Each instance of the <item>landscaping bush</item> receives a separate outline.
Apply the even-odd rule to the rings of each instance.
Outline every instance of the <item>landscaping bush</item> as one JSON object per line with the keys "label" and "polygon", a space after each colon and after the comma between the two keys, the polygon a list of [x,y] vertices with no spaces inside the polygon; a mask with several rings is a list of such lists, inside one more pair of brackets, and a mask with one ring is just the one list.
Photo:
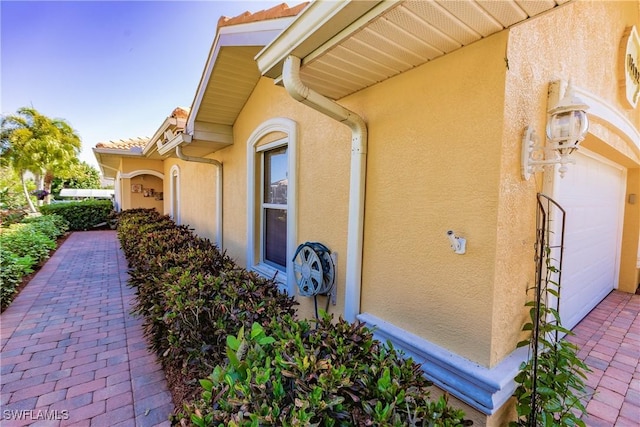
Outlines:
{"label": "landscaping bush", "polygon": [[48,205],[44,205],[39,207],[41,213],[45,215],[57,214],[69,222],[69,229],[73,231],[87,230],[91,229],[100,224],[107,223],[109,216],[113,209],[112,201],[108,200],[87,200],[87,201],[64,203],[57,203]]}
{"label": "landscaping bush", "polygon": [[[293,313],[294,300],[278,292],[276,284],[240,268],[227,256],[219,252],[209,240],[197,237],[186,226],[178,226],[169,219],[153,210],[139,209],[133,211],[125,211],[118,216],[118,236],[131,268],[130,275],[130,284],[136,287],[138,297],[135,311],[145,317],[144,328],[154,350],[161,356],[164,363],[191,373],[193,379],[207,376],[215,366],[224,361],[226,336],[234,333],[245,324],[250,326],[254,322],[268,324],[276,313]],[[197,381],[193,381],[192,394],[197,391]]]}
{"label": "landscaping bush", "polygon": [[16,224],[3,228],[0,233],[0,306],[3,311],[13,299],[17,286],[21,283],[23,276],[32,272],[34,266],[48,258],[50,251],[56,247],[56,239],[67,231],[67,224],[64,219],[56,215],[25,218],[24,223]]}
{"label": "landscaping bush", "polygon": [[55,248],[55,240],[49,237],[41,232],[37,231],[33,225],[25,223],[19,223],[2,230],[2,234],[0,234],[0,246],[7,251],[11,252],[20,257],[29,256],[37,263],[47,258],[50,251]]}
{"label": "landscaping bush", "polygon": [[13,210],[6,209],[2,209],[0,212],[0,225],[7,226],[11,224],[18,223],[24,219],[27,214],[27,211],[22,209],[11,209]]}
{"label": "landscaping bush", "polygon": [[56,214],[51,214],[51,215],[31,217],[25,218],[22,222],[26,224],[30,224],[34,231],[39,232],[45,235],[50,239],[54,240],[63,235],[69,228],[69,222],[62,217]]}
{"label": "landscaping bush", "polygon": [[144,316],[145,332],[164,366],[176,399],[176,389],[182,389],[176,405],[184,406],[186,413],[176,417],[175,422],[190,422],[197,426],[212,425],[322,425],[330,426],[381,425],[428,425],[451,426],[468,425],[461,412],[449,407],[445,397],[433,403],[429,398],[428,383],[419,366],[409,359],[405,360],[390,346],[382,345],[363,324],[325,318],[316,322],[295,319],[295,301],[279,292],[276,284],[239,267],[208,240],[197,237],[186,226],[176,226],[171,219],[152,210],[137,209],[118,214],[118,235],[130,266],[130,285],[135,287],[138,295],[135,311]]}
{"label": "landscaping bush", "polygon": [[409,359],[405,359],[389,344],[385,346],[373,339],[372,332],[361,323],[351,324],[341,320],[334,324],[326,315],[314,329],[308,321],[297,321],[288,315],[275,319],[266,329],[254,322],[249,333],[242,327],[236,337],[230,335],[227,340],[227,362],[215,368],[209,377],[200,381],[204,391],[200,400],[186,407],[191,422],[198,426],[226,425],[249,426],[311,425],[326,426],[389,426],[422,425],[453,426],[468,425],[463,418],[463,413],[448,406],[445,396],[433,403],[429,398],[430,382],[425,379],[419,367]]}
{"label": "landscaping bush", "polygon": [[17,288],[20,284],[24,275],[31,273],[33,271],[32,266],[34,263],[33,259],[29,256],[20,257],[13,253],[6,250],[0,244],[0,310],[4,310],[9,305],[13,298]]}

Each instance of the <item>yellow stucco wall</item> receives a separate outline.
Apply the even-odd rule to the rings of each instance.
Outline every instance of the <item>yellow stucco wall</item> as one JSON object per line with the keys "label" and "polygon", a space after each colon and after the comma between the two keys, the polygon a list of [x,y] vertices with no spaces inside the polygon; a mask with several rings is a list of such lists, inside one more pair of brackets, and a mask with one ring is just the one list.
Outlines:
{"label": "yellow stucco wall", "polygon": [[[369,145],[366,185],[365,237],[361,309],[485,366],[493,366],[513,350],[521,335],[526,288],[533,283],[533,250],[535,239],[535,193],[542,188],[539,176],[526,183],[520,176],[520,146],[522,130],[528,123],[543,129],[548,81],[571,76],[578,85],[617,102],[606,88],[616,87],[616,73],[599,73],[600,62],[611,60],[614,71],[620,28],[609,38],[586,32],[574,23],[579,40],[564,41],[567,33],[559,23],[576,13],[594,21],[614,20],[631,12],[625,3],[604,5],[578,1],[486,39],[339,101],[368,121]],[[234,144],[210,156],[224,163],[224,247],[241,265],[246,262],[247,222],[246,178],[247,138],[262,122],[279,116],[294,119],[299,125],[298,192],[298,243],[320,240],[338,254],[338,305],[329,311],[340,314],[343,308],[350,141],[349,129],[296,102],[270,80],[262,78],[234,125]],[[463,257],[452,252],[444,232],[450,228],[468,240],[468,252]],[[302,317],[313,315],[311,299],[300,298]],[[203,201],[195,197],[190,201],[182,200],[182,213]],[[194,167],[180,162],[183,182],[191,180],[184,174]],[[195,222],[207,209],[199,208],[190,222]],[[178,160],[165,161],[165,174]],[[601,42],[599,53],[587,47]],[[568,56],[556,53],[564,47],[571,52]],[[215,228],[210,218],[202,227]],[[564,74],[573,67],[580,69],[578,73]],[[583,61],[594,68],[585,71]],[[636,112],[627,116],[637,122]]]}
{"label": "yellow stucco wall", "polygon": [[[161,192],[163,187],[163,180],[153,175],[139,175],[127,180],[124,190],[125,192],[129,191],[129,198],[130,208],[153,208],[162,213],[162,206],[163,202],[155,196],[155,192]],[[132,187],[135,185],[142,186],[142,192],[133,192]],[[153,189],[154,195],[150,194]]]}
{"label": "yellow stucco wall", "polygon": [[[617,91],[619,74],[619,46],[625,26],[640,25],[638,2],[613,1],[609,2],[575,1],[341,100],[341,104],[362,116],[368,124],[369,139],[367,171],[361,309],[484,366],[493,367],[514,350],[525,316],[526,289],[533,284],[536,205],[536,193],[544,189],[542,173],[525,182],[521,176],[521,140],[524,127],[531,124],[542,136],[546,115],[548,82],[572,78],[574,84],[598,96],[618,111],[636,127],[640,129],[640,109],[625,108]],[[297,242],[320,241],[337,254],[338,304],[328,310],[337,315],[343,313],[349,188],[351,132],[347,127],[291,99],[284,90],[265,77],[258,84],[234,124],[234,144],[209,156],[224,164],[223,218],[224,232],[223,249],[241,265],[246,265],[247,235],[247,139],[263,122],[278,117],[293,119],[298,123],[298,207]],[[199,235],[215,240],[215,166],[169,158],[152,168],[165,174],[163,213],[171,212],[170,171],[176,165],[180,171],[180,201],[181,223],[191,225]],[[626,194],[640,195],[640,151],[596,118],[583,146],[628,168]],[[620,289],[631,292],[638,277],[637,263],[640,223],[640,200],[626,204],[621,258]],[[488,418],[466,408],[479,425],[503,425],[513,414],[509,404]],[[467,254],[458,256],[451,251],[445,232],[450,229],[467,239]],[[301,317],[313,317],[313,299],[299,297]],[[130,163],[123,165],[124,172],[151,168],[150,163]]]}
{"label": "yellow stucco wall", "polygon": [[[164,172],[165,177],[164,188],[164,203],[163,208],[165,214],[170,214],[172,201],[171,188],[171,171],[175,164],[179,171],[179,182],[180,188],[178,192],[180,212],[180,223],[193,228],[195,233],[201,237],[209,239],[215,244],[216,238],[216,169],[214,165],[195,162],[187,162],[171,157],[164,161]],[[189,155],[188,148],[184,148],[184,154]]]}
{"label": "yellow stucco wall", "polygon": [[[348,192],[351,133],[348,128],[291,99],[281,87],[275,86],[272,79],[262,78],[234,124],[234,144],[215,153],[212,157],[222,162],[224,166],[224,249],[242,265],[246,265],[247,227],[247,141],[252,133],[265,121],[279,117],[295,120],[298,125],[298,244],[308,241],[320,241],[337,254],[337,267],[338,305],[329,307],[329,312],[339,316],[344,310],[344,282],[348,205]],[[299,315],[304,318],[314,317],[313,302],[312,298],[299,298]],[[324,307],[325,302],[322,296],[320,304]]]}
{"label": "yellow stucco wall", "polygon": [[[626,27],[640,24],[638,3],[631,1],[575,1],[514,27],[510,31],[507,54],[510,66],[506,76],[506,100],[504,114],[504,127],[499,224],[500,228],[496,261],[496,283],[494,299],[495,304],[492,337],[492,361],[497,361],[511,350],[517,338],[511,326],[518,317],[518,302],[522,301],[525,283],[529,284],[533,277],[533,266],[523,266],[515,260],[533,260],[534,225],[521,219],[533,217],[535,210],[535,191],[547,191],[544,174],[537,174],[528,182],[523,182],[520,176],[520,143],[524,126],[533,125],[540,136],[545,133],[548,82],[560,79],[572,79],[573,84],[601,98],[636,127],[640,129],[640,109],[631,110],[623,105],[618,86],[621,70],[620,44]],[[633,141],[624,141],[600,119],[593,117],[589,136],[584,143],[585,147],[627,167],[627,191],[640,186],[638,178],[638,148],[632,146]],[[637,274],[635,267],[638,251],[638,233],[640,217],[636,208],[627,204],[623,232],[623,245],[620,280],[620,289],[630,291],[631,283]]]}
{"label": "yellow stucco wall", "polygon": [[[505,50],[508,36],[505,32],[493,36],[349,97],[344,104],[363,115],[369,126],[369,143],[366,192],[365,237],[361,309],[481,364],[489,365],[494,267],[502,132],[502,111],[504,100]],[[451,249],[445,232],[450,229],[467,239],[467,254],[458,256]]]}
{"label": "yellow stucco wall", "polygon": [[640,284],[639,268],[640,256],[639,248],[640,242],[640,168],[629,169],[627,176],[627,191],[625,195],[625,205],[623,237],[621,255],[621,262],[619,282],[619,289],[626,292],[634,293]]}
{"label": "yellow stucco wall", "polygon": [[163,202],[154,196],[145,197],[143,192],[136,193],[132,191],[132,185],[141,185],[143,189],[152,189],[156,192],[161,192],[164,184],[162,179],[148,173],[141,173],[143,171],[153,171],[162,174],[163,168],[163,164],[161,160],[155,160],[131,158],[122,158],[120,171],[124,174],[133,174],[140,173],[129,178],[123,178],[115,185],[120,185],[121,209],[144,208],[154,208],[162,213]]}

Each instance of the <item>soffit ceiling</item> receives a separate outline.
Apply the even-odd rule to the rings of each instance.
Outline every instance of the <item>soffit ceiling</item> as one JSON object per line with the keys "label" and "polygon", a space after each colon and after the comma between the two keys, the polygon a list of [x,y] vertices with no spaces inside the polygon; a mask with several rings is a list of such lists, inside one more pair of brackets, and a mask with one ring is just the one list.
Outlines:
{"label": "soffit ceiling", "polygon": [[230,46],[221,48],[218,55],[209,81],[214,83],[207,86],[201,103],[197,112],[197,121],[216,123],[223,125],[232,125],[252,92],[260,77],[260,73],[255,62],[254,57],[264,46]]}
{"label": "soffit ceiling", "polygon": [[386,7],[380,15],[371,17],[363,15],[362,22],[345,29],[309,55],[302,58],[301,79],[316,91],[332,99],[338,99],[399,74],[498,32],[527,19],[545,12],[571,0],[543,0],[537,1],[515,0],[408,0],[399,2],[393,7],[388,9],[388,3],[378,5]]}
{"label": "soffit ceiling", "polygon": [[[329,19],[316,26],[313,15],[313,3],[289,24],[293,27],[300,21],[301,26],[295,40],[277,40],[283,27],[288,31],[287,25],[260,36],[260,40],[219,43],[219,51],[215,54],[210,76],[206,71],[202,82],[205,86],[200,102],[192,111],[191,122],[196,124],[189,131],[198,130],[198,124],[207,123],[227,127],[230,136],[232,127],[262,74],[277,80],[281,74],[282,57],[261,71],[255,61],[266,51],[274,47],[302,58],[301,77],[304,83],[323,95],[333,99],[339,99],[409,70],[572,0],[409,0],[361,1],[344,2],[345,7]],[[194,150],[199,141],[197,134],[190,146]],[[203,153],[218,149],[207,146]],[[231,142],[219,141],[223,147]],[[272,39],[273,44],[263,48]]]}

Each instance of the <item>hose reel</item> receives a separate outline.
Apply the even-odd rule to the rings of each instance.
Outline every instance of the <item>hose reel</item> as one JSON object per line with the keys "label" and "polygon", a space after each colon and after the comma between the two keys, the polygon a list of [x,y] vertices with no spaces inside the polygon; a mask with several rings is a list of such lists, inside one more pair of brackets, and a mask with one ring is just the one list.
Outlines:
{"label": "hose reel", "polygon": [[321,243],[315,242],[307,242],[298,246],[293,258],[294,275],[301,296],[329,295],[334,288],[335,280],[335,265],[329,249]]}

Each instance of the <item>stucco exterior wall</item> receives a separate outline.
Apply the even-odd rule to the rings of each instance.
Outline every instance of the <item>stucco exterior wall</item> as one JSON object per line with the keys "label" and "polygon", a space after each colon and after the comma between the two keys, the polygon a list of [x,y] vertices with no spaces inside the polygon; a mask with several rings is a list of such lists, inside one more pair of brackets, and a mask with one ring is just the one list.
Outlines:
{"label": "stucco exterior wall", "polygon": [[[163,187],[163,180],[153,175],[139,175],[126,180],[128,182],[124,189],[125,192],[129,191],[129,198],[130,208],[151,208],[155,209],[159,212],[162,212],[162,206],[163,202],[150,194],[150,188],[155,192],[161,192]],[[140,192],[132,192],[132,186],[137,184],[144,189]]]}
{"label": "stucco exterior wall", "polygon": [[[640,111],[623,107],[618,87],[621,63],[620,45],[625,27],[639,24],[639,3],[632,1],[575,1],[509,29],[507,56],[510,69],[506,72],[502,166],[500,181],[499,233],[496,257],[496,283],[494,300],[491,360],[495,362],[511,351],[518,337],[512,326],[525,316],[521,306],[524,302],[525,288],[533,281],[533,260],[535,224],[529,220],[535,218],[535,192],[549,189],[550,176],[538,173],[528,181],[523,181],[520,175],[520,147],[523,130],[526,125],[533,125],[539,135],[543,135],[546,119],[548,82],[560,79],[572,79],[573,84],[598,96],[629,120],[636,128],[640,128]],[[585,147],[628,167],[628,188],[638,188],[637,173],[637,149],[630,146],[631,141],[623,141],[612,135],[606,124],[595,118],[590,129],[591,134],[584,142]],[[623,255],[621,266],[629,266],[637,255],[637,234],[639,217],[630,213],[625,218],[623,236],[635,250],[629,248]],[[633,270],[624,272],[620,278],[635,275]]]}
{"label": "stucco exterior wall", "polygon": [[[537,174],[527,182],[521,177],[521,142],[524,126],[532,125],[540,136],[544,134],[549,81],[572,78],[573,83],[598,97],[636,127],[640,129],[640,108],[628,109],[617,90],[621,64],[620,43],[626,26],[640,26],[640,9],[636,1],[574,1],[339,101],[344,106],[362,116],[368,124],[368,136],[361,311],[373,315],[485,367],[493,367],[511,353],[522,336],[521,327],[527,316],[524,304],[535,277],[534,252],[536,221],[536,193],[550,188],[551,174]],[[223,249],[242,266],[246,265],[248,234],[247,157],[249,136],[267,120],[283,117],[297,122],[297,243],[320,241],[337,254],[337,304],[328,310],[338,317],[344,310],[351,137],[349,128],[294,100],[270,79],[260,80],[234,124],[234,144],[208,156],[223,163]],[[212,165],[184,161],[171,157],[161,161],[122,159],[122,173],[145,169],[160,171],[166,178],[142,186],[162,189],[165,198],[158,209],[168,214],[172,209],[171,170],[178,166],[180,173],[180,223],[189,225],[202,237],[216,240],[216,168]],[[640,218],[640,142],[632,141],[595,116],[583,146],[627,168],[626,195],[636,194],[636,201],[625,203],[620,270],[620,289],[632,293],[637,285]],[[513,415],[513,407],[507,404],[488,418],[459,402],[479,425],[504,425]],[[148,175],[122,180],[123,208],[145,206],[130,192],[130,185],[147,179]],[[467,240],[467,254],[458,256],[451,249],[445,233],[450,229]],[[299,316],[310,319],[314,314],[313,299],[300,297]]]}
{"label": "stucco exterior wall", "polygon": [[[320,241],[337,255],[337,271],[338,301],[336,306],[330,306],[329,311],[337,316],[343,312],[344,302],[344,282],[348,205],[348,189],[351,133],[348,128],[307,107],[302,105],[290,98],[282,87],[274,85],[273,79],[262,78],[259,82],[234,125],[234,144],[209,156],[222,162],[224,166],[224,250],[242,265],[246,265],[247,227],[247,141],[254,130],[267,120],[279,117],[292,119],[298,123],[298,244],[308,241]],[[304,318],[314,317],[313,298],[299,297],[299,315]],[[325,300],[321,296],[319,304],[324,308]]]}
{"label": "stucco exterior wall", "polygon": [[627,176],[627,190],[625,200],[624,227],[621,254],[621,261],[619,283],[619,289],[626,292],[634,293],[640,284],[640,254],[639,250],[640,240],[640,168],[629,169]]}
{"label": "stucco exterior wall", "polygon": [[[201,237],[209,239],[215,243],[216,237],[216,217],[215,213],[216,191],[216,169],[214,165],[195,162],[187,162],[171,157],[164,160],[164,173],[165,177],[164,192],[164,203],[163,208],[165,214],[170,214],[172,201],[171,190],[171,171],[173,166],[177,165],[179,169],[179,178],[180,188],[178,192],[180,212],[180,223],[193,228],[195,233]],[[184,154],[189,155],[188,148],[184,148]]]}
{"label": "stucco exterior wall", "polygon": [[[343,101],[347,107],[362,114],[368,124],[369,139],[366,192],[364,251],[361,309],[471,360],[489,366],[496,232],[504,92],[506,32],[493,36],[351,96]],[[445,232],[450,229],[467,240],[467,254],[458,256],[451,248]]]}
{"label": "stucco exterior wall", "polygon": [[143,173],[143,171],[152,171],[161,174],[163,173],[163,162],[160,160],[152,160],[141,158],[122,158],[120,172],[126,176],[132,174],[134,175],[129,178],[123,178],[115,185],[120,185],[121,209],[144,208],[154,208],[162,213],[163,202],[153,197],[144,197],[144,193],[134,193],[132,190],[132,185],[137,184],[146,189],[154,189],[154,192],[162,192],[164,183],[162,179],[148,173]]}
{"label": "stucco exterior wall", "polygon": [[[598,22],[616,22],[620,15],[632,14],[627,2],[615,2],[607,6],[580,1],[524,23],[339,101],[362,116],[368,122],[369,140],[366,186],[365,236],[361,309],[482,365],[492,367],[512,351],[522,335],[520,329],[526,315],[523,305],[534,277],[533,254],[535,239],[535,193],[543,188],[540,175],[526,183],[520,176],[520,148],[523,126],[533,124],[541,135],[546,111],[546,93],[549,81],[572,76],[576,85],[607,95],[611,103],[617,102],[610,89],[617,86],[616,63],[611,64],[611,72],[601,73],[601,62],[616,57],[620,37],[589,34],[575,22],[577,39],[566,41],[567,30],[560,23],[576,14]],[[296,102],[270,80],[262,78],[234,125],[234,144],[210,156],[224,163],[224,247],[241,265],[246,262],[247,222],[247,138],[262,122],[279,116],[295,120],[299,125],[298,192],[298,242],[321,241],[338,254],[338,305],[329,309],[335,314],[343,311],[350,140],[349,129]],[[468,240],[467,255],[454,255],[444,234],[450,228]],[[312,299],[300,298],[302,317],[313,316]],[[192,203],[182,200],[182,212],[190,211]],[[637,113],[624,113],[637,122]],[[580,72],[564,74],[573,67]],[[565,47],[571,54],[558,54]],[[594,54],[593,44],[602,44]],[[182,182],[192,182],[182,173]],[[593,67],[586,72],[583,62]]]}

